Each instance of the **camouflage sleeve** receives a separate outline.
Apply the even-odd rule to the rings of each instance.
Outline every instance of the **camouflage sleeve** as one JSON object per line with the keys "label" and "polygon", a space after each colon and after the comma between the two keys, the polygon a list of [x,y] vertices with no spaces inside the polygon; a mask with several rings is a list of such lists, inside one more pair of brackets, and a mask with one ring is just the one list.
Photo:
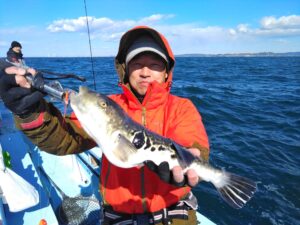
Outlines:
{"label": "camouflage sleeve", "polygon": [[42,150],[52,154],[58,155],[62,155],[78,153],[82,152],[96,146],[95,142],[89,137],[87,133],[74,122],[70,116],[64,118],[58,109],[50,103],[48,103],[44,100],[42,100],[41,103],[35,113],[24,119],[17,116],[14,116],[15,121],[17,128],[21,130],[30,140]]}

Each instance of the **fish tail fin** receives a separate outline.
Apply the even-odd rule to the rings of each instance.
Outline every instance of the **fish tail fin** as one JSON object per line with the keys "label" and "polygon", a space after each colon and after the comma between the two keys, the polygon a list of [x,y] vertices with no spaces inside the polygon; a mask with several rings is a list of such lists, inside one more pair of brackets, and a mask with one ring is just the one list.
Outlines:
{"label": "fish tail fin", "polygon": [[247,178],[236,175],[231,173],[223,172],[222,175],[222,179],[217,182],[213,182],[219,193],[223,199],[227,203],[234,208],[239,209],[241,208],[251,199],[255,192],[257,188],[257,186],[255,182]]}

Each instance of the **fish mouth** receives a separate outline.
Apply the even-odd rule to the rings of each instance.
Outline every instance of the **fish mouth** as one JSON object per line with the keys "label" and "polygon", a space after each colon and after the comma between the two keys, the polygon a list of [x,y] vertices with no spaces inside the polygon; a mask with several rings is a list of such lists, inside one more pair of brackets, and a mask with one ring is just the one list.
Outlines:
{"label": "fish mouth", "polygon": [[71,102],[75,100],[79,96],[87,92],[87,88],[83,86],[80,86],[79,88],[79,92],[73,91],[72,90],[69,94],[69,97]]}
{"label": "fish mouth", "polygon": [[69,95],[70,96],[70,100],[71,99],[77,96],[79,94],[77,92],[73,91],[71,91]]}
{"label": "fish mouth", "polygon": [[74,91],[71,91],[69,94],[70,103],[72,104],[76,98],[76,97],[80,94]]}

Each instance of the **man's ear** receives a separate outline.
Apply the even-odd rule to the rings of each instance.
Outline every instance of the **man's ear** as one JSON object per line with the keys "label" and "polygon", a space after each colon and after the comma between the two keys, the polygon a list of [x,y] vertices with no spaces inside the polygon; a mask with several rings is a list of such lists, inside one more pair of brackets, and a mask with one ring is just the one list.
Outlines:
{"label": "man's ear", "polygon": [[165,82],[168,80],[169,74],[167,73],[165,73]]}

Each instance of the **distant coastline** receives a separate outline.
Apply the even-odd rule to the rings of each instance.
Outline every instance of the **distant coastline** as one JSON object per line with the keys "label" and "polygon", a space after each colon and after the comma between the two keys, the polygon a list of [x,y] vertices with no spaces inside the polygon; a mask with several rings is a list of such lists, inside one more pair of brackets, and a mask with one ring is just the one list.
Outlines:
{"label": "distant coastline", "polygon": [[[199,53],[183,54],[177,54],[174,56],[179,57],[300,57],[300,52],[286,52],[282,53],[266,52],[260,52],[256,53],[233,53],[213,54],[203,54]],[[90,56],[28,56],[25,58],[90,58]],[[112,55],[110,56],[94,56],[94,58],[107,58],[116,57]],[[0,57],[0,59],[5,60],[5,57]]]}
{"label": "distant coastline", "polygon": [[300,57],[300,52],[290,52],[282,53],[264,52],[260,52],[258,53],[234,53],[216,54],[179,54],[175,56],[177,57]]}

